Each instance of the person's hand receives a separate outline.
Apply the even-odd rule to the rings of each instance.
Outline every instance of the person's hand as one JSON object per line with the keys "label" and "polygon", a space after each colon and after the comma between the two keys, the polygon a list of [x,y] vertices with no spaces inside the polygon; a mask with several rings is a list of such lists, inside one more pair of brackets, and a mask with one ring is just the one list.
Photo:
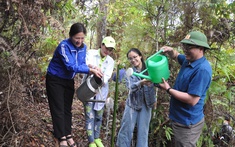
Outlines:
{"label": "person's hand", "polygon": [[142,80],[141,81],[141,85],[143,85],[150,86],[152,83],[150,80],[144,79]]}
{"label": "person's hand", "polygon": [[102,72],[101,68],[96,67],[95,69],[99,71],[100,72]]}
{"label": "person's hand", "polygon": [[100,78],[104,77],[103,76],[103,74],[100,69],[95,69],[91,68],[90,70],[90,74],[91,73],[95,75]]}
{"label": "person's hand", "polygon": [[94,65],[90,64],[88,64],[88,66],[89,68],[99,70],[101,73],[101,69]]}
{"label": "person's hand", "polygon": [[101,70],[101,69],[96,66],[89,64],[88,63],[88,67],[90,68],[90,73],[88,74],[93,74],[100,78],[104,77],[103,76],[103,74]]}
{"label": "person's hand", "polygon": [[169,88],[170,88],[170,86],[167,81],[163,78],[162,77],[163,82],[158,85],[163,89],[166,90]]}
{"label": "person's hand", "polygon": [[161,47],[161,50],[163,50],[163,54],[168,54],[166,55],[171,56],[169,57],[173,59],[176,60],[179,54],[178,52],[171,47],[169,46],[165,46]]}
{"label": "person's hand", "polygon": [[173,50],[173,48],[169,46],[164,46],[160,48],[163,50],[163,53],[166,53],[174,51]]}
{"label": "person's hand", "polygon": [[95,70],[95,73],[94,74],[98,77],[102,79],[103,75],[104,74],[100,71],[102,70]]}

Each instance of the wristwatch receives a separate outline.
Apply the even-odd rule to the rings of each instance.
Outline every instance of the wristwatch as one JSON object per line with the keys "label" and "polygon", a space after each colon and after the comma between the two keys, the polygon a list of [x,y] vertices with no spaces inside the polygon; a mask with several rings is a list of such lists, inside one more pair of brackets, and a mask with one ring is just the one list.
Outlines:
{"label": "wristwatch", "polygon": [[173,88],[169,88],[165,91],[169,94],[170,94],[170,89],[171,89]]}

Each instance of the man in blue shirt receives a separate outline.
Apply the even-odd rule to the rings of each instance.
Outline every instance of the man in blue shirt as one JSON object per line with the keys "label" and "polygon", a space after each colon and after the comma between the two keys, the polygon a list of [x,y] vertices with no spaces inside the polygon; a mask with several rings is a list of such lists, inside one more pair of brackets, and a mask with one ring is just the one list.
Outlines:
{"label": "man in blue shirt", "polygon": [[203,128],[204,122],[204,118],[203,109],[206,93],[210,85],[211,81],[212,74],[212,70],[211,66],[208,61],[204,56],[205,50],[210,48],[207,42],[207,37],[202,33],[198,31],[193,31],[188,34],[181,42],[183,47],[184,55],[179,53],[171,47],[167,46],[163,46],[162,48],[165,53],[169,55],[171,59],[177,60],[181,67],[177,77],[173,89],[163,78],[163,83],[160,84],[160,87],[165,90],[171,95],[170,106],[170,118],[172,122],[172,127],[174,135],[175,141],[175,147],[196,147],[196,143],[199,138]]}

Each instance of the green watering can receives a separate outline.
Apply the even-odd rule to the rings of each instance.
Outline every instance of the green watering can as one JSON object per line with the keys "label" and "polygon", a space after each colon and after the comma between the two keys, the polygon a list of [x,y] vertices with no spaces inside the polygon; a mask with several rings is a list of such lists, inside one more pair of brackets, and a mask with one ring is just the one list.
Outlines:
{"label": "green watering can", "polygon": [[[149,57],[146,61],[146,69],[143,71],[139,73],[133,72],[133,69],[131,68],[127,69],[126,74],[128,76],[133,75],[141,77],[149,80],[154,83],[160,83],[164,82],[162,80],[163,77],[166,81],[169,78],[170,74],[169,69],[168,62],[167,58],[163,55],[160,55],[161,52],[163,52],[163,50],[159,50],[158,52]],[[147,70],[148,71],[148,75],[144,75],[143,73]]]}

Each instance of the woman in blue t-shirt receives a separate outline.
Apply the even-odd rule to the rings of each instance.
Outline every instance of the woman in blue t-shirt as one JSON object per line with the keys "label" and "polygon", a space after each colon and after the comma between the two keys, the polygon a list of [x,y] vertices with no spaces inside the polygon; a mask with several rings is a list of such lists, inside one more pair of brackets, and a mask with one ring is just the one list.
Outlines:
{"label": "woman in blue t-shirt", "polygon": [[83,24],[79,23],[76,23],[71,26],[69,34],[69,38],[64,40],[58,45],[50,62],[47,70],[46,81],[46,88],[50,110],[52,118],[54,133],[55,138],[59,140],[60,147],[65,147],[69,145],[72,147],[76,147],[76,143],[74,141],[72,137],[71,131],[72,121],[72,116],[71,109],[73,100],[74,92],[74,77],[76,73],[94,74],[98,77],[102,78],[102,72],[98,69],[93,69],[91,65],[86,65],[85,59],[86,55],[86,46],[83,42],[86,34],[86,30]]}

